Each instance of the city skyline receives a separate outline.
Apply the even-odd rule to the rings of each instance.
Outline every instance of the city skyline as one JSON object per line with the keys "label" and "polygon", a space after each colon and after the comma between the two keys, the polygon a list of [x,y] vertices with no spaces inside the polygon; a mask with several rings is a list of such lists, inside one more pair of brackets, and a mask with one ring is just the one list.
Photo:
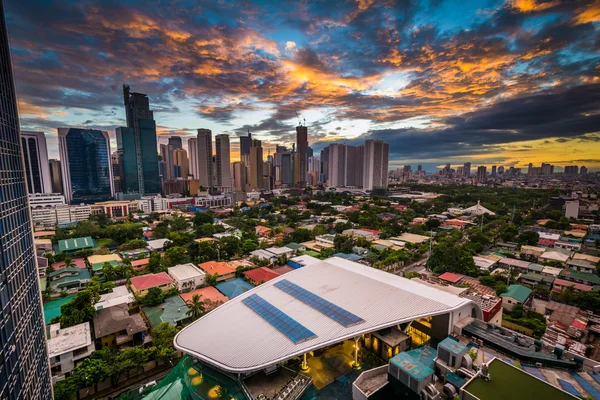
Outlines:
{"label": "city skyline", "polygon": [[[582,165],[598,171],[600,82],[595,67],[599,61],[596,35],[599,17],[591,0],[576,3],[516,1],[498,2],[465,2],[455,8],[448,1],[421,5],[394,5],[375,2],[348,2],[338,6],[304,3],[300,7],[251,2],[241,7],[225,4],[190,7],[178,2],[168,9],[153,5],[141,10],[126,3],[68,2],[52,6],[10,2],[6,5],[23,129],[48,133],[49,158],[57,158],[56,128],[81,126],[110,132],[112,148],[116,148],[114,128],[126,125],[119,91],[124,82],[152,98],[160,144],[166,144],[172,134],[192,139],[199,128],[211,129],[214,134],[245,135],[248,129],[263,143],[264,154],[275,153],[276,143],[292,144],[299,120],[307,120],[310,146],[317,152],[333,141],[354,145],[373,138],[390,142],[390,168],[421,164],[424,170],[433,171],[446,164],[501,165],[525,168],[527,164]],[[231,137],[232,162],[239,159],[239,141]],[[140,48],[133,61],[127,54],[131,48]]]}

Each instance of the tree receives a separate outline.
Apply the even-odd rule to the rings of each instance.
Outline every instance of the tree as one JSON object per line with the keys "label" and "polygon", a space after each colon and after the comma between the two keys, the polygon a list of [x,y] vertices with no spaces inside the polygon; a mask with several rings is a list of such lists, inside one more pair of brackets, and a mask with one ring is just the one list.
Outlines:
{"label": "tree", "polygon": [[113,386],[117,386],[119,383],[120,377],[125,373],[129,374],[130,371],[137,371],[142,370],[148,361],[149,353],[143,349],[138,347],[130,347],[119,353],[115,358],[114,363],[111,364],[110,375]]}
{"label": "tree", "polygon": [[61,307],[61,316],[53,318],[53,323],[60,322],[62,329],[83,323],[92,320],[95,312],[94,304],[100,299],[99,293],[89,288],[77,293],[73,299]]}
{"label": "tree", "polygon": [[135,239],[140,239],[143,234],[142,225],[138,223],[128,222],[124,222],[120,224],[114,224],[107,226],[104,230],[104,235],[109,238],[120,244],[122,244]]}
{"label": "tree", "polygon": [[177,246],[166,249],[162,262],[166,267],[171,267],[176,265],[188,263],[190,259],[186,252],[186,248]]}
{"label": "tree", "polygon": [[212,286],[216,285],[218,277],[218,275],[217,273],[213,274],[208,274],[207,272],[206,276],[205,281],[208,286]]}
{"label": "tree", "polygon": [[178,329],[167,322],[163,322],[156,327],[152,329],[153,344],[156,348],[155,356],[157,360],[165,362],[172,362],[178,358],[177,353],[173,347],[173,341]]}
{"label": "tree", "polygon": [[205,223],[207,224],[203,224],[196,229],[197,234],[201,237],[209,237],[216,233],[216,229],[215,226],[209,223]]}
{"label": "tree", "polygon": [[153,273],[163,272],[167,270],[164,268],[162,266],[161,260],[161,256],[159,252],[154,252],[150,254],[148,265],[148,270]]}
{"label": "tree", "polygon": [[292,242],[301,243],[301,242],[305,242],[313,239],[314,237],[312,231],[309,230],[304,228],[297,228],[291,233],[290,237]]}
{"label": "tree", "polygon": [[219,242],[220,257],[224,259],[230,259],[241,252],[241,240],[234,236],[227,236],[220,239]]}
{"label": "tree", "polygon": [[499,296],[503,293],[505,293],[508,289],[507,285],[504,283],[500,281],[497,281],[494,287],[496,292],[496,295]]}
{"label": "tree", "polygon": [[144,240],[140,239],[133,239],[119,246],[118,250],[121,251],[132,250],[141,249],[145,248],[147,244]]}
{"label": "tree", "polygon": [[149,289],[147,293],[141,300],[142,304],[143,304],[150,307],[155,306],[164,302],[164,297],[165,297],[163,292],[160,288],[156,287],[154,287]]}
{"label": "tree", "polygon": [[198,212],[200,213],[196,213],[193,219],[193,224],[197,227],[198,227],[204,224],[212,224],[213,222],[213,217],[210,213],[206,212]]}
{"label": "tree", "polygon": [[345,235],[336,235],[334,239],[334,244],[336,252],[339,252],[348,254],[352,252],[352,250],[354,243],[352,237]]}
{"label": "tree", "polygon": [[436,245],[433,249],[432,255],[429,259],[429,265],[432,267],[434,272],[440,274],[447,271],[470,275],[473,276],[477,276],[479,271],[474,262],[472,255],[464,248],[453,243],[448,243],[444,242]]}
{"label": "tree", "polygon": [[250,239],[247,239],[243,241],[242,246],[242,251],[245,253],[249,253],[257,249],[258,247],[258,243]]}
{"label": "tree", "polygon": [[78,221],[72,233],[72,237],[84,237],[89,236],[97,238],[102,234],[102,230],[99,225],[91,221],[88,220]]}
{"label": "tree", "polygon": [[519,235],[517,239],[520,244],[530,245],[533,246],[537,244],[539,240],[539,235],[537,232],[533,231],[526,231]]}
{"label": "tree", "polygon": [[59,381],[53,386],[54,400],[66,400],[70,399],[76,394],[77,388],[75,384],[72,379],[66,379]]}
{"label": "tree", "polygon": [[197,294],[193,295],[191,302],[187,302],[189,309],[186,313],[186,315],[191,317],[192,321],[199,319],[206,312],[204,304],[201,300],[201,296]]}
{"label": "tree", "polygon": [[189,229],[190,225],[186,218],[185,218],[181,216],[174,216],[168,220],[170,230],[173,232],[183,232]]}

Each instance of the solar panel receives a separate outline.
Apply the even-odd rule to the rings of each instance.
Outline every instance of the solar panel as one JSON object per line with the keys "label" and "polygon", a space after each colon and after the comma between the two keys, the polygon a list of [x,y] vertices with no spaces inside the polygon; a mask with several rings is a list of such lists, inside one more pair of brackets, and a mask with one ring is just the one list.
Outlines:
{"label": "solar panel", "polygon": [[264,299],[256,294],[252,294],[241,301],[295,343],[298,343],[317,336],[314,333],[296,321]]}
{"label": "solar panel", "polygon": [[293,283],[286,279],[277,282],[273,285],[323,314],[344,326],[348,327],[365,321],[363,319],[332,303],[313,293]]}

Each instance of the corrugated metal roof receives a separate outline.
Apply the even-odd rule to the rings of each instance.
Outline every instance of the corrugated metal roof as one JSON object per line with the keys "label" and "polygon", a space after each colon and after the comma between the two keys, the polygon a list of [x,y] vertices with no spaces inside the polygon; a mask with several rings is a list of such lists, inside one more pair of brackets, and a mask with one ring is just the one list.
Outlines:
{"label": "corrugated metal roof", "polygon": [[[241,295],[216,309],[182,330],[175,338],[176,348],[233,373],[257,370],[298,355],[366,333],[425,316],[444,314],[469,304],[477,307],[472,301],[372,268],[353,262],[334,257],[287,273]],[[296,344],[243,304],[241,300],[254,293],[258,294],[267,301],[316,334],[315,338]],[[286,279],[363,318],[365,322],[357,325],[345,327],[273,285],[282,279]]]}

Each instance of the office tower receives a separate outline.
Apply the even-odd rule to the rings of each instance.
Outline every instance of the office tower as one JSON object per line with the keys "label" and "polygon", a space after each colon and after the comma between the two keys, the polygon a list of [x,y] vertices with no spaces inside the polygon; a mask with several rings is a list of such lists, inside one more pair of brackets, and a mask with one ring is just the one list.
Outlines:
{"label": "office tower", "polygon": [[110,144],[108,132],[92,129],[70,128],[58,128],[59,150],[61,161],[65,200],[71,204],[92,203],[110,200],[114,195],[114,186],[110,156]]}
{"label": "office tower", "polygon": [[63,193],[62,173],[61,168],[61,164],[60,160],[50,159],[49,162],[49,169],[51,184],[51,193]]}
{"label": "office tower", "polygon": [[588,171],[587,167],[583,166],[580,169],[580,175],[584,175],[588,173]]}
{"label": "office tower", "polygon": [[163,179],[170,179],[174,178],[174,160],[173,149],[171,145],[160,144],[160,153],[161,157],[164,162],[164,169],[161,174]]}
{"label": "office tower", "polygon": [[417,172],[421,172],[422,170],[422,165],[418,165],[417,170]]}
{"label": "office tower", "polygon": [[491,174],[492,176],[496,176],[497,166],[495,165],[493,166],[492,167]]}
{"label": "office tower", "polygon": [[528,174],[530,177],[533,173],[533,165],[534,164],[530,163],[528,165]]}
{"label": "office tower", "polygon": [[464,166],[458,166],[456,169],[456,174],[459,176],[463,176],[464,174]]}
{"label": "office tower", "polygon": [[249,165],[249,174],[248,178],[249,186],[251,190],[261,190],[263,186],[263,153],[262,144],[260,140],[253,139],[251,144],[249,156],[248,156],[250,164]]}
{"label": "office tower", "polygon": [[1,329],[0,352],[0,399],[52,399],[49,364],[45,335],[45,330],[37,266],[32,234],[30,210],[27,197],[27,188],[21,144],[19,121],[2,0],[0,0],[0,88],[0,150],[2,165],[0,185],[0,247],[2,256],[0,258],[0,325]]}
{"label": "office tower", "polygon": [[247,181],[247,168],[245,164],[241,162],[235,162],[231,165],[233,185],[234,190],[243,192],[246,191]]}
{"label": "office tower", "polygon": [[221,134],[215,136],[216,157],[215,155],[216,163],[216,185],[222,190],[226,190],[231,189],[230,157],[230,142],[229,135],[225,134]]}
{"label": "office tower", "polygon": [[463,170],[464,176],[470,177],[469,176],[471,175],[471,163],[469,162],[467,162],[463,164]]}
{"label": "office tower", "polygon": [[174,177],[187,179],[189,172],[189,163],[187,153],[187,151],[181,148],[178,148],[173,150],[173,155],[174,173],[175,171]]}
{"label": "office tower", "polygon": [[503,175],[505,170],[504,166],[499,166],[497,171],[498,175]]}
{"label": "office tower", "polygon": [[[320,168],[321,164],[319,158],[314,156],[309,156],[308,163],[308,183],[311,185],[318,185],[321,172]],[[361,176],[362,179],[362,173]]]}
{"label": "office tower", "polygon": [[294,185],[298,187],[302,187],[306,186],[306,178],[308,158],[308,127],[300,125],[296,127],[296,151],[294,163]]}
{"label": "office tower", "polygon": [[380,140],[367,140],[364,145],[364,166],[363,189],[370,190],[377,187],[386,188],[388,184],[388,172],[389,150],[389,144]]}
{"label": "office tower", "polygon": [[174,150],[178,149],[182,149],[182,138],[179,136],[170,136],[168,140],[168,145],[172,146]]}
{"label": "office tower", "polygon": [[119,161],[119,154],[117,150],[111,154],[111,166],[112,170],[113,180],[114,189],[115,193],[122,193],[123,191],[121,183],[121,171]]}
{"label": "office tower", "polygon": [[191,138],[187,140],[188,148],[189,173],[194,179],[199,179],[198,162],[198,155],[197,138]]}
{"label": "office tower", "polygon": [[322,150],[320,154],[321,166],[321,172],[320,183],[324,184],[328,182],[329,160],[329,147],[327,147]]}
{"label": "office tower", "polygon": [[293,185],[293,156],[290,152],[281,154],[281,160],[280,175],[279,179],[282,185],[291,186]]}
{"label": "office tower", "polygon": [[240,160],[246,163],[247,167],[249,165],[250,147],[251,149],[252,143],[252,137],[250,132],[248,130],[248,136],[240,136]]}
{"label": "office tower", "polygon": [[486,166],[479,166],[477,169],[477,175],[476,177],[477,183],[485,183],[487,180]]}
{"label": "office tower", "polygon": [[158,164],[159,170],[159,176],[161,181],[161,185],[162,185],[162,181],[168,179],[167,176],[167,165],[165,161],[161,159]]}
{"label": "office tower", "polygon": [[197,149],[199,177],[200,186],[204,188],[211,188],[214,186],[213,179],[213,168],[212,145],[212,131],[208,129],[198,129],[197,134]]}
{"label": "office tower", "polygon": [[116,129],[117,148],[121,173],[121,188],[124,193],[136,196],[153,195],[161,192],[161,184],[159,179],[157,145],[156,124],[153,117],[153,112],[149,107],[149,100],[146,94],[131,92],[129,85],[123,85],[123,92],[126,115],[127,127],[121,127]]}
{"label": "office tower", "polygon": [[51,193],[52,191],[48,163],[48,155],[46,139],[43,132],[37,132],[21,131],[21,141],[23,150],[26,178],[29,193]]}

